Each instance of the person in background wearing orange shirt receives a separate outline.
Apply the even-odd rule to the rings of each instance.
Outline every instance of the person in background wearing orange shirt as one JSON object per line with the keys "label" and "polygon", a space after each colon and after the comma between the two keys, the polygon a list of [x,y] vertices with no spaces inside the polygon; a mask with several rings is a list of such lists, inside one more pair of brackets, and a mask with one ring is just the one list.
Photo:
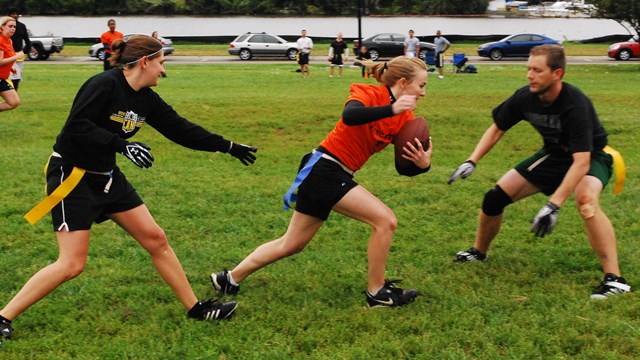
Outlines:
{"label": "person in background wearing orange shirt", "polygon": [[21,103],[18,95],[12,84],[8,79],[12,71],[16,71],[12,68],[15,61],[24,57],[23,51],[15,52],[13,48],[11,37],[15,32],[16,28],[16,19],[6,16],[2,18],[2,23],[0,26],[0,96],[4,101],[0,103],[0,111],[13,110]]}
{"label": "person in background wearing orange shirt", "polygon": [[112,67],[109,61],[109,59],[112,54],[111,45],[115,39],[123,39],[123,34],[115,30],[116,28],[116,23],[114,19],[109,19],[107,24],[109,28],[109,30],[103,33],[100,38],[100,42],[104,45],[105,49],[104,54],[104,58],[103,62],[105,71],[111,69]]}
{"label": "person in background wearing orange shirt", "polygon": [[[239,290],[239,283],[254,272],[276,261],[299,252],[310,242],[332,211],[342,214],[368,224],[373,228],[368,247],[368,288],[365,294],[369,306],[401,306],[412,302],[419,293],[414,289],[405,290],[393,285],[399,281],[384,279],[386,263],[397,222],[395,215],[385,204],[353,179],[354,175],[372,155],[388,146],[404,125],[415,117],[413,112],[419,99],[425,96],[427,69],[424,62],[418,58],[397,57],[387,63],[364,62],[365,66],[370,67],[373,75],[380,84],[353,84],[341,117],[335,127],[314,151],[304,156],[296,180],[285,196],[285,209],[295,200],[295,209],[286,232],[282,237],[259,246],[231,271],[226,270],[211,274],[212,285],[221,294],[236,294]],[[417,138],[415,143],[407,142],[404,148],[404,158],[413,162],[414,168],[405,175],[412,176],[428,171],[431,163],[431,143],[426,150]],[[298,186],[297,201],[292,195]]]}

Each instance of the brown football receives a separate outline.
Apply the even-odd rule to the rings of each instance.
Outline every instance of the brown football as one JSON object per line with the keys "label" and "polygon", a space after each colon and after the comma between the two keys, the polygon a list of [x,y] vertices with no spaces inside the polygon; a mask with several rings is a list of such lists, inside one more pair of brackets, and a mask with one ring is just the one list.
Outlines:
{"label": "brown football", "polygon": [[415,138],[419,139],[425,150],[429,145],[430,133],[428,121],[422,117],[417,117],[405,124],[393,139],[396,165],[400,168],[406,168],[414,164],[410,161],[403,158],[402,155],[404,153],[403,148],[407,142],[412,142],[415,146]]}

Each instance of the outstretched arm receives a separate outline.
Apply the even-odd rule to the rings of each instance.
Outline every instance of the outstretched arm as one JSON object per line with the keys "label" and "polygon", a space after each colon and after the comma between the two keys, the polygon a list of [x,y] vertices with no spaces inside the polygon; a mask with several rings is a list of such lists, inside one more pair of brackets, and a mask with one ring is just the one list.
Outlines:
{"label": "outstretched arm", "polygon": [[504,134],[505,131],[499,129],[495,123],[487,129],[476,146],[476,147],[468,160],[461,164],[452,174],[448,180],[449,185],[460,177],[464,179],[471,175],[474,170],[476,165],[491,149],[500,139]]}
{"label": "outstretched arm", "polygon": [[474,150],[469,159],[476,164],[485,156],[500,139],[504,134],[505,132],[497,127],[495,123],[487,129],[476,146]]}
{"label": "outstretched arm", "polygon": [[581,180],[587,173],[590,167],[590,152],[579,152],[572,154],[573,162],[563,179],[560,185],[552,195],[546,204],[542,208],[534,218],[531,225],[531,232],[540,238],[551,233],[557,222],[560,208],[565,200],[567,199]]}
{"label": "outstretched arm", "polygon": [[590,167],[591,152],[579,152],[572,154],[573,162],[563,179],[560,185],[553,194],[549,200],[550,201],[559,207],[561,207],[563,203],[574,191],[577,185],[587,173]]}

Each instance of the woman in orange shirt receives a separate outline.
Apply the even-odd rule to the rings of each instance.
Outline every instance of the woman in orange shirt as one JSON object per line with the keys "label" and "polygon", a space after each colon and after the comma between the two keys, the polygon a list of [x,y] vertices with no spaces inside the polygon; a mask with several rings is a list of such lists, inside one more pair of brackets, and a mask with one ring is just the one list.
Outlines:
{"label": "woman in orange shirt", "polygon": [[0,26],[0,95],[5,101],[0,103],[0,111],[11,110],[16,108],[20,103],[19,97],[12,84],[8,79],[13,69],[13,64],[15,61],[24,57],[23,51],[15,52],[13,48],[11,37],[15,32],[16,28],[16,19],[6,16],[2,18],[2,23]]}
{"label": "woman in orange shirt", "polygon": [[[351,95],[347,100],[341,118],[333,130],[312,153],[304,157],[296,180],[285,197],[286,208],[291,202],[296,201],[295,209],[287,230],[283,236],[260,246],[231,271],[226,270],[211,274],[212,285],[221,294],[236,294],[239,290],[239,283],[252,273],[269,264],[301,251],[311,241],[332,210],[370,225],[373,229],[368,248],[368,287],[365,293],[369,307],[384,306],[400,306],[412,302],[418,294],[416,290],[396,288],[393,281],[384,279],[386,263],[397,222],[395,215],[382,201],[354,181],[353,176],[372,155],[389,145],[404,124],[416,117],[413,113],[419,99],[424,97],[428,73],[424,62],[417,58],[397,57],[387,63],[363,62],[380,84],[353,84],[350,89]],[[406,144],[404,157],[414,163],[415,169],[409,176],[429,171],[431,160],[431,145],[425,150],[420,142]],[[297,201],[291,195],[297,186]]]}

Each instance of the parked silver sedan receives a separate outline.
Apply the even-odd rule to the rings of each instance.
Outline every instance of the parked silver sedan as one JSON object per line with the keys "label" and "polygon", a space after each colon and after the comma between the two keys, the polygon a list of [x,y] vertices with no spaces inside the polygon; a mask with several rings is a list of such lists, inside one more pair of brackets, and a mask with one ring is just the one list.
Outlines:
{"label": "parked silver sedan", "polygon": [[229,55],[237,55],[242,60],[249,60],[253,57],[268,56],[277,56],[286,57],[290,60],[295,60],[298,52],[296,43],[289,42],[276,35],[268,34],[264,33],[247,33],[239,35],[236,39],[231,42],[228,49]]}

